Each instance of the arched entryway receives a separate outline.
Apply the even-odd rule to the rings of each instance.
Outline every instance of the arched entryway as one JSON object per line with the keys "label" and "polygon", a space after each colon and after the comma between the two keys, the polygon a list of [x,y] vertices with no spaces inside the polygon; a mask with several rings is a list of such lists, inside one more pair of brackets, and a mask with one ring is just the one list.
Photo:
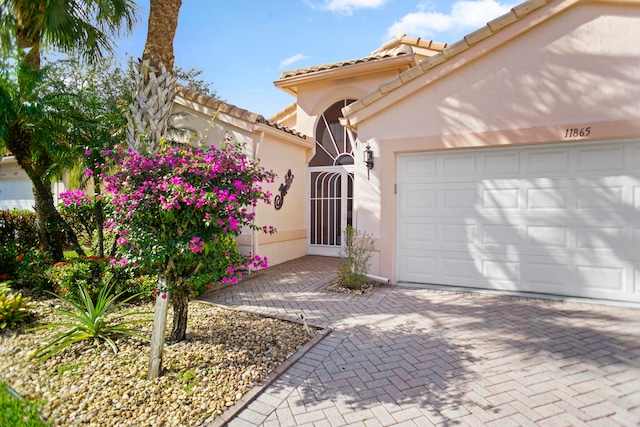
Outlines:
{"label": "arched entryway", "polygon": [[343,233],[346,226],[352,224],[354,155],[351,138],[346,129],[340,124],[339,120],[342,116],[341,109],[356,100],[346,99],[335,103],[322,114],[318,122],[315,133],[316,153],[309,163],[309,210],[308,253],[314,255],[339,256],[343,246]]}

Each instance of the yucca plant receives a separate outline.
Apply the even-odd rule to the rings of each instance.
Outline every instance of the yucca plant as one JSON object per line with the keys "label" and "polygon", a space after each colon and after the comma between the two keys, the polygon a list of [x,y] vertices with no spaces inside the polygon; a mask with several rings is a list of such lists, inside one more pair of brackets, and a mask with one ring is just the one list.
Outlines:
{"label": "yucca plant", "polygon": [[118,300],[120,296],[113,293],[113,286],[104,286],[95,298],[95,303],[84,288],[79,286],[81,303],[77,303],[70,299],[51,292],[49,293],[64,301],[73,308],[69,310],[57,307],[56,312],[64,317],[66,321],[42,325],[29,330],[67,328],[67,330],[53,335],[50,342],[36,351],[32,356],[44,361],[64,349],[75,343],[93,340],[96,345],[103,341],[107,343],[116,354],[118,349],[114,339],[116,335],[129,336],[134,336],[144,340],[149,341],[148,337],[142,335],[138,330],[130,328],[131,325],[150,321],[150,318],[130,318],[135,315],[148,314],[148,312],[132,311],[121,313],[116,313],[129,301],[140,296],[140,294],[133,295],[122,300]]}

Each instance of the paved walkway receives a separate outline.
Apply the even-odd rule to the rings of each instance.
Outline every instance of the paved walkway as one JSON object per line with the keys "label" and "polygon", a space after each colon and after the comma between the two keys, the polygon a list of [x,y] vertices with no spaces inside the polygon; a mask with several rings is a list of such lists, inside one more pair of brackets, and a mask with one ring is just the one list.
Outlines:
{"label": "paved walkway", "polygon": [[306,354],[231,421],[229,426],[428,426],[432,425],[509,426],[640,426],[640,310],[593,304],[393,286],[382,286],[366,297],[325,292],[324,286],[335,273],[337,259],[309,256],[274,267],[241,285],[207,294],[206,300],[259,313],[295,319],[303,312],[309,323],[334,328],[333,332]]}

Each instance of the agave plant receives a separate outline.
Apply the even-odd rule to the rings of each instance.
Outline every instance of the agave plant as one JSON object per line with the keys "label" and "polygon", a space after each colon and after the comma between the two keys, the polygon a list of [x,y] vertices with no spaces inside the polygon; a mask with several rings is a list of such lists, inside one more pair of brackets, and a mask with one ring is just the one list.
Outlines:
{"label": "agave plant", "polygon": [[120,295],[114,295],[112,286],[104,286],[95,298],[95,303],[84,288],[79,286],[81,303],[77,303],[70,299],[49,291],[49,293],[64,301],[73,308],[69,310],[57,307],[56,312],[64,317],[66,321],[42,325],[29,330],[66,328],[66,331],[60,332],[53,335],[50,342],[37,350],[32,356],[44,361],[67,347],[78,342],[93,340],[97,344],[101,341],[106,342],[116,354],[118,349],[114,339],[116,335],[133,336],[149,341],[148,337],[142,335],[138,330],[130,328],[131,325],[150,321],[150,318],[132,318],[132,316],[150,313],[138,311],[130,311],[116,314],[122,306],[140,294],[133,295],[118,301]]}

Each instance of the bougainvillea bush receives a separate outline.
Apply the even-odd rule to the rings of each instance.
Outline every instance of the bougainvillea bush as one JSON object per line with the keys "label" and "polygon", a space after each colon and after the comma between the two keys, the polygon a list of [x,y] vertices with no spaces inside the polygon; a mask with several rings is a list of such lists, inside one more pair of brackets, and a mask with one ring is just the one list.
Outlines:
{"label": "bougainvillea bush", "polygon": [[[102,152],[114,172],[103,176],[106,191],[111,195],[113,214],[105,226],[116,234],[121,255],[120,262],[154,270],[170,284],[159,292],[170,292],[174,305],[174,328],[170,340],[181,339],[185,332],[174,334],[176,326],[176,302],[203,287],[197,278],[217,271],[220,277],[211,278],[225,282],[236,283],[245,268],[251,264],[257,268],[267,267],[267,260],[255,254],[243,255],[230,246],[228,237],[239,236],[243,227],[273,232],[273,227],[254,225],[254,208],[261,201],[270,203],[270,194],[262,186],[262,182],[273,182],[273,174],[243,154],[243,146],[225,141],[221,148],[211,147],[203,150],[184,145],[163,144],[157,152],[144,156],[124,148]],[[190,283],[199,283],[191,288]]]}

